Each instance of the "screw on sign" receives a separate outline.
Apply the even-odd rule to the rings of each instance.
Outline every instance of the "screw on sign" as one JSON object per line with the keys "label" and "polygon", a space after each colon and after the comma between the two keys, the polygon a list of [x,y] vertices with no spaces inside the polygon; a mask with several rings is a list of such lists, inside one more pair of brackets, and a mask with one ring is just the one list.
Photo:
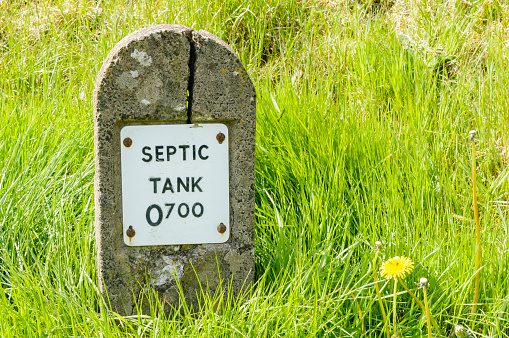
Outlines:
{"label": "screw on sign", "polygon": [[225,141],[225,136],[224,134],[220,132],[220,134],[219,132],[216,136],[216,138],[220,145],[221,144]]}
{"label": "screw on sign", "polygon": [[124,139],[123,142],[124,146],[127,147],[131,147],[132,145],[132,139],[128,137]]}
{"label": "screw on sign", "polygon": [[99,287],[111,310],[122,315],[133,315],[138,310],[149,313],[150,305],[140,296],[147,290],[155,290],[166,312],[179,307],[183,296],[189,308],[199,309],[204,296],[203,284],[210,294],[241,295],[252,285],[254,274],[254,212],[256,92],[247,72],[233,50],[224,42],[212,34],[178,25],[157,25],[136,31],[120,41],[111,51],[101,67],[94,89],[94,130],[96,162],[95,189],[97,258]]}
{"label": "screw on sign", "polygon": [[134,237],[136,233],[134,229],[133,230],[133,226],[129,226],[128,230],[126,231],[126,235],[130,238]]}
{"label": "screw on sign", "polygon": [[227,228],[226,227],[224,224],[225,223],[220,223],[217,227],[217,231],[222,234],[225,233]]}

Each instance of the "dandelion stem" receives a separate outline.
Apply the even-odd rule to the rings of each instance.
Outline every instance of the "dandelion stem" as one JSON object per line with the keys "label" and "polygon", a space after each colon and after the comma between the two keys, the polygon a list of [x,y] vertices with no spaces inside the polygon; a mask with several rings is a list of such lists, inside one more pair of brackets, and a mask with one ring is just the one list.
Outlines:
{"label": "dandelion stem", "polygon": [[394,335],[397,331],[397,320],[396,307],[397,289],[397,284],[398,280],[396,277],[394,280],[394,286],[393,305],[393,319]]}
{"label": "dandelion stem", "polygon": [[[421,308],[424,311],[426,311],[425,305],[420,301],[410,289],[406,286],[402,280],[400,280],[400,282],[403,287],[411,296]],[[441,334],[441,331],[439,327],[434,318],[430,315],[430,318],[434,328],[437,333]]]}
{"label": "dandelion stem", "polygon": [[426,313],[427,319],[428,337],[431,338],[432,338],[431,331],[431,317],[428,305],[427,296],[427,288],[425,287],[423,287],[424,298],[424,302]]}
{"label": "dandelion stem", "polygon": [[477,305],[479,298],[480,273],[482,252],[481,247],[481,237],[479,215],[477,202],[476,179],[476,155],[475,140],[472,140],[472,180],[473,202],[473,206],[475,218],[476,226],[476,245],[477,251],[476,268],[475,285],[474,298],[472,308],[472,314],[476,313]]}
{"label": "dandelion stem", "polygon": [[378,285],[376,270],[376,264],[379,252],[377,249],[375,256],[373,266],[373,273],[375,290],[377,295],[378,300],[381,310],[384,321],[384,326],[386,330],[387,337],[390,337],[390,331],[389,322],[388,322],[384,304],[383,303],[381,297],[380,291]]}

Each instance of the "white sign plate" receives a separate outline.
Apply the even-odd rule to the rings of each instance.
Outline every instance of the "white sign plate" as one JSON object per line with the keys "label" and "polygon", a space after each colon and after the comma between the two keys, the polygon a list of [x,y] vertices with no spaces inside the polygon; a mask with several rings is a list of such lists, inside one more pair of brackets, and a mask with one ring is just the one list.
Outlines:
{"label": "white sign plate", "polygon": [[221,243],[227,241],[230,233],[229,214],[229,189],[228,130],[225,124],[180,124],[176,125],[149,125],[127,126],[121,129],[121,154],[123,227],[125,245],[134,246]]}

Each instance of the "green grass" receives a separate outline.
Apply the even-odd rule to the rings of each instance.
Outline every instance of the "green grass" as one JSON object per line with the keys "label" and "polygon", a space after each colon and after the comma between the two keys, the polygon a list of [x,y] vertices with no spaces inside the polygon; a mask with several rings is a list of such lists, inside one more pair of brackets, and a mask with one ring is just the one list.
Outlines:
{"label": "green grass", "polygon": [[[373,285],[374,241],[381,240],[385,247],[377,264],[398,254],[411,257],[417,266],[404,282],[422,298],[414,283],[424,276],[431,282],[427,300],[445,338],[456,324],[462,324],[478,337],[509,337],[509,221],[509,94],[509,6],[503,0],[329,1],[127,1],[45,2],[0,1],[0,106],[0,333],[2,337],[130,336],[134,337],[187,336],[298,336],[383,337],[383,322]],[[157,23],[178,23],[212,32],[228,42],[237,52],[257,87],[256,210],[256,267],[257,283],[251,298],[244,302],[223,303],[214,311],[219,296],[212,294],[200,315],[191,315],[187,309],[168,318],[150,312],[131,317],[98,314],[105,306],[97,290],[93,192],[93,129],[91,96],[96,75],[108,51],[124,36],[140,28]],[[480,302],[477,315],[470,315],[475,271],[475,228],[472,211],[468,130],[479,129],[477,181],[483,243]],[[425,314],[402,288],[398,300],[399,325],[404,337],[427,337]],[[379,285],[391,318],[392,284],[382,280]]]}

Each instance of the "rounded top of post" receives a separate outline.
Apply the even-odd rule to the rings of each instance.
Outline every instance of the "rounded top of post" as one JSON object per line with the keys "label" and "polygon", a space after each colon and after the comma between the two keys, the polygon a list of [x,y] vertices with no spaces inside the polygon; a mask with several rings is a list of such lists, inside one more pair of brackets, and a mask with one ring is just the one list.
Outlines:
{"label": "rounded top of post", "polygon": [[186,110],[191,107],[196,114],[196,119],[201,121],[213,119],[236,119],[237,115],[254,117],[255,95],[254,87],[245,69],[232,48],[219,38],[206,31],[194,31],[190,28],[182,25],[164,24],[144,28],[130,34],[117,43],[107,56],[98,74],[94,89],[94,117],[96,122],[124,120],[160,120],[185,122],[192,114]]}

